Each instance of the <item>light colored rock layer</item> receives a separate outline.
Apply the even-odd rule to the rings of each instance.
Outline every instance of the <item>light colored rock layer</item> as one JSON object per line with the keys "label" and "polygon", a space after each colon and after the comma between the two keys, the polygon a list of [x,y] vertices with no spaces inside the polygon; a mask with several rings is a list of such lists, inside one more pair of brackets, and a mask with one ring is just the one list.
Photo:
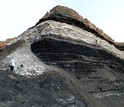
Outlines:
{"label": "light colored rock layer", "polygon": [[[13,58],[15,62],[15,66],[16,65],[14,70],[15,72],[16,73],[20,75],[37,75],[41,74],[44,70],[44,67],[45,65],[31,52],[30,47],[28,44],[27,46],[19,48],[15,51],[9,55],[8,54],[7,58],[4,59],[4,63],[9,63]],[[23,67],[19,67],[22,65],[23,65]]]}
{"label": "light colored rock layer", "polygon": [[[112,53],[110,54],[112,54],[122,59],[124,59],[124,53],[118,49],[116,48],[115,47],[115,46],[110,44],[106,41],[101,39],[100,38],[95,36],[95,35],[80,28],[75,26],[66,24],[67,23],[63,23],[52,21],[47,21],[43,23],[42,23],[35,27],[38,29],[40,29],[40,27],[41,27],[44,26],[44,29],[42,30],[41,30],[40,34],[43,35],[49,35],[51,34],[57,36],[61,36],[65,38],[70,38],[78,41],[82,41],[93,45],[97,45],[102,47],[107,51]],[[45,26],[43,25],[47,25],[48,26]]]}
{"label": "light colored rock layer", "polygon": [[108,52],[109,52],[114,55],[122,59],[124,59],[124,53],[116,48],[115,49],[114,45],[110,45],[107,41],[103,40],[98,37],[97,37],[93,34],[75,26],[64,23],[57,22],[55,21],[50,20],[43,22],[40,24],[31,29],[29,29],[23,33],[17,38],[15,42],[18,40],[24,40],[28,43],[27,44],[19,48],[15,51],[9,55],[8,56],[8,57],[2,60],[4,63],[8,63],[9,61],[13,59],[16,61],[16,65],[19,67],[22,63],[24,66],[24,68],[20,70],[20,67],[18,70],[16,67],[16,73],[22,75],[37,75],[42,74],[43,71],[45,71],[45,67],[46,65],[39,60],[31,51],[30,45],[35,41],[40,39],[45,36],[51,35],[58,38],[73,39],[73,40],[85,42],[89,44],[102,47]]}

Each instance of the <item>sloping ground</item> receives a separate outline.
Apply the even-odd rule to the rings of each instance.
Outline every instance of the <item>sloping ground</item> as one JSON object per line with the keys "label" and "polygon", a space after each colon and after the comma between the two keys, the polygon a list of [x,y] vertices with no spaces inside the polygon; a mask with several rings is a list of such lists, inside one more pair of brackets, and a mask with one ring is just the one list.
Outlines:
{"label": "sloping ground", "polygon": [[0,107],[74,107],[87,107],[86,103],[81,94],[80,96],[79,93],[78,84],[75,84],[74,80],[66,73],[55,71],[51,71],[51,69],[48,73],[47,71],[43,74],[39,76],[31,77],[27,78],[27,77],[20,76],[9,72],[1,71],[0,69]]}
{"label": "sloping ground", "polygon": [[[51,10],[50,15],[49,13],[45,16],[33,27],[29,29],[23,33],[12,43],[7,46],[4,50],[0,51],[0,101],[0,107],[123,107],[124,103],[124,53],[117,48],[113,44],[110,39],[104,39],[98,36],[98,32],[86,26],[83,22],[79,23],[78,18],[82,20],[82,17],[77,15],[73,10],[59,6],[61,7],[56,7]],[[8,71],[8,64],[13,58],[16,62],[16,66],[13,72]],[[51,18],[52,12],[53,14],[53,18]],[[24,67],[20,67],[21,64]],[[71,16],[70,11],[72,14]]]}

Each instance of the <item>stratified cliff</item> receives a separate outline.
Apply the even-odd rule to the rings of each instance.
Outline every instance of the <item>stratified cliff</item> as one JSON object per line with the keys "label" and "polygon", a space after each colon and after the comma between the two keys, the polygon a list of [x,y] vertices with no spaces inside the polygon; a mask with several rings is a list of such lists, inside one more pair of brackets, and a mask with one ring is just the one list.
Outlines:
{"label": "stratified cliff", "polygon": [[[123,43],[117,43],[113,40],[101,30],[89,21],[81,16],[73,10],[63,6],[56,6],[42,18],[35,25],[24,32],[8,44],[6,48],[2,49],[0,52],[0,85],[0,107],[123,107],[124,103],[124,60]],[[8,64],[13,58],[16,62],[16,66],[13,72],[8,71]]]}

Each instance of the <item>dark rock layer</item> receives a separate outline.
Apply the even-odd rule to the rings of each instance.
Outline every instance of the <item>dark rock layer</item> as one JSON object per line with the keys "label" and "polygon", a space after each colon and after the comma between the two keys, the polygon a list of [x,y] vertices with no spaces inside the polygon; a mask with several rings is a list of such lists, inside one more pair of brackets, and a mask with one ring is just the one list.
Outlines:
{"label": "dark rock layer", "polygon": [[79,107],[87,107],[85,100],[78,95],[79,91],[78,90],[73,88],[77,87],[73,80],[68,74],[65,75],[64,73],[53,71],[49,72],[45,72],[45,73],[39,76],[31,77],[29,78],[13,74],[13,73],[2,71],[0,69],[0,85],[1,83],[0,90],[0,107],[74,107],[72,106]]}
{"label": "dark rock layer", "polygon": [[[94,104],[94,100],[95,102],[102,105],[99,107],[107,107],[105,106],[112,107],[110,106],[117,107],[122,107],[121,97],[123,97],[124,91],[124,78],[123,80],[124,74],[124,70],[123,65],[124,67],[124,62],[109,53],[108,53],[99,47],[94,46],[94,47],[85,43],[80,43],[71,41],[69,42],[48,37],[36,42],[32,44],[31,48],[35,55],[48,65],[60,68],[64,70],[64,72],[68,72],[73,78],[76,81],[80,82],[80,88],[82,89],[86,89],[85,95],[87,96],[91,95],[92,101],[90,98],[85,100],[90,103],[88,106],[92,105],[91,107],[99,106],[96,104]],[[115,104],[113,97],[117,98],[117,100]],[[93,102],[94,106],[92,104]]]}
{"label": "dark rock layer", "polygon": [[[112,107],[123,107],[124,103],[123,101],[124,97],[124,75],[123,70],[124,62],[104,50],[100,47],[91,45],[86,43],[67,40],[59,39],[48,36],[42,39],[35,42],[31,45],[32,52],[43,62],[49,66],[43,74],[38,76],[32,76],[28,77],[20,76],[8,71],[0,70],[0,107]],[[52,69],[57,68],[59,69]]]}

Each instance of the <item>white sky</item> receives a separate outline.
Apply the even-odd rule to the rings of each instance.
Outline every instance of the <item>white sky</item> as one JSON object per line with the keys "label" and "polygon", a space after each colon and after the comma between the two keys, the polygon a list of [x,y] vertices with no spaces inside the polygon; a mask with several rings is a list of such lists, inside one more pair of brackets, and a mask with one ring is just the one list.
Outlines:
{"label": "white sky", "polygon": [[63,5],[68,7],[71,8],[76,11],[85,18],[87,18],[93,23],[116,41],[120,42],[124,42],[124,33],[123,29],[124,23],[124,0],[0,0],[0,40],[5,40],[5,39],[17,36],[22,33],[30,27],[36,24],[40,18],[42,18],[43,15],[52,8],[57,5]]}

